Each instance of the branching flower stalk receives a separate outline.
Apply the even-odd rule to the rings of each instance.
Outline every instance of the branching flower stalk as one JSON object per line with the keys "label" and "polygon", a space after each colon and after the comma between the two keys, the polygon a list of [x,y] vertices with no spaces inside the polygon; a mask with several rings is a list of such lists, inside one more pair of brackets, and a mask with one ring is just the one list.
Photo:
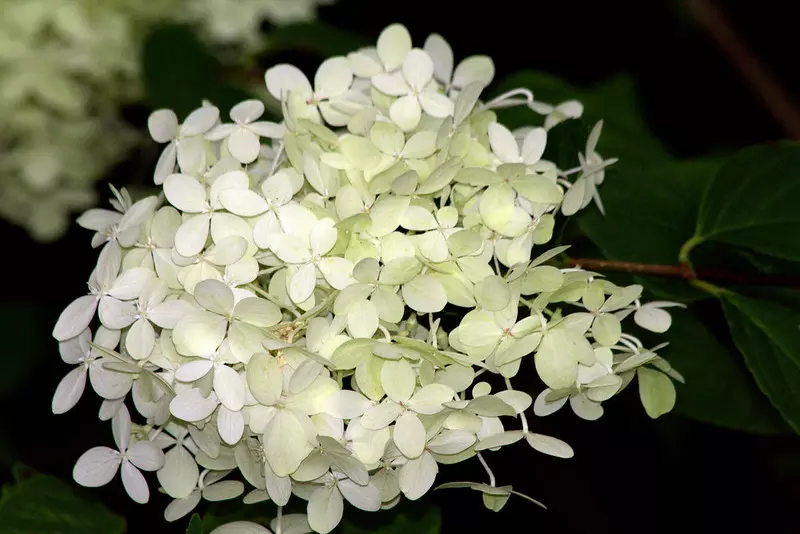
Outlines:
{"label": "branching flower stalk", "polygon": [[[578,109],[572,102],[556,106],[535,102],[529,89],[512,92],[493,102],[501,104],[522,93],[530,107],[544,112],[543,124],[511,133],[480,98],[495,71],[488,56],[469,57],[454,68],[450,46],[437,34],[416,49],[406,28],[395,23],[382,31],[376,46],[324,61],[311,82],[297,67],[281,64],[266,70],[266,87],[284,111],[281,124],[260,120],[265,104],[251,99],[232,108],[228,122],[210,102],[191,113],[181,124],[170,110],[157,110],[148,120],[152,137],[166,146],[153,176],[166,202],[155,196],[135,201],[116,189],[115,210],[89,209],[77,222],[96,232],[91,243],[101,251],[88,291],[65,309],[53,330],[65,362],[77,365],[59,384],[52,403],[54,413],[70,411],[84,392],[87,373],[93,389],[104,399],[99,418],[112,421],[117,449],[92,448],[74,466],[74,480],[90,488],[108,483],[121,465],[123,486],[137,503],[149,501],[148,483],[137,469],[154,470],[161,490],[173,499],[163,514],[169,522],[188,515],[200,502],[242,498],[243,505],[272,500],[278,508],[272,531],[330,533],[341,521],[345,502],[366,511],[389,510],[403,498],[418,500],[434,486],[440,463],[457,463],[477,456],[489,475],[489,483],[449,482],[438,487],[480,491],[485,505],[497,512],[513,494],[540,503],[497,483],[487,461],[492,452],[523,440],[538,452],[568,459],[574,452],[567,442],[535,432],[525,412],[545,417],[569,403],[574,414],[589,420],[602,416],[604,403],[637,378],[646,412],[655,418],[673,408],[677,371],[621,327],[629,314],[639,326],[660,333],[669,327],[668,303],[641,304],[641,286],[618,287],[592,272],[548,264],[567,247],[548,248],[557,214],[578,211],[596,197],[606,161],[595,150],[602,125],[595,126],[574,175],[565,175],[544,156],[549,127]],[[547,387],[535,396],[511,386],[517,374],[535,372]],[[214,532],[263,532],[268,526],[237,521]],[[291,499],[307,501],[305,514],[282,513]],[[145,423],[131,431],[129,408]]]}

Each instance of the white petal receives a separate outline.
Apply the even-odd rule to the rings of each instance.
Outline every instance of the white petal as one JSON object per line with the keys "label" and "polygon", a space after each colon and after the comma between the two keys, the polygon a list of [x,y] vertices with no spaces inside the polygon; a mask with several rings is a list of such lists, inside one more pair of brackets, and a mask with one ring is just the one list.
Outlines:
{"label": "white petal", "polygon": [[130,415],[127,409],[123,406],[112,419],[112,429],[114,440],[119,450],[123,452],[127,449],[130,438],[131,430],[131,422]]}
{"label": "white petal", "polygon": [[349,260],[344,258],[334,257],[327,257],[321,259],[318,265],[320,271],[330,285],[336,289],[341,290],[356,282],[352,274],[354,264]]}
{"label": "white petal", "polygon": [[553,456],[561,458],[572,458],[574,454],[573,450],[568,444],[563,441],[553,437],[529,432],[525,437],[531,447],[540,452]]}
{"label": "white petal", "polygon": [[313,264],[308,263],[297,267],[291,267],[287,275],[287,291],[292,301],[299,304],[305,301],[312,296],[316,282],[316,269]]}
{"label": "white petal", "polygon": [[438,466],[432,455],[426,451],[419,457],[408,461],[405,465],[400,468],[398,475],[398,480],[399,486],[404,495],[410,500],[414,500],[418,499],[426,493],[430,489],[434,482],[438,471]]}
{"label": "white petal", "polygon": [[418,49],[412,49],[405,58],[402,67],[403,74],[406,80],[413,90],[418,93],[422,91],[433,78],[434,66],[433,62],[430,57],[424,50]]}
{"label": "white petal", "polygon": [[519,147],[512,133],[504,126],[495,122],[489,125],[488,130],[488,134],[491,147],[493,151],[502,162],[515,163],[520,161]]}
{"label": "white petal", "polygon": [[381,497],[379,489],[374,485],[370,483],[362,486],[349,479],[343,479],[336,483],[342,495],[350,504],[359,509],[372,512],[377,511],[381,508]]}
{"label": "white petal", "polygon": [[309,237],[312,254],[322,256],[332,249],[336,242],[338,235],[337,229],[335,227],[335,222],[329,218],[324,218],[319,221],[312,229]]}
{"label": "white petal", "polygon": [[225,442],[232,445],[237,443],[242,437],[244,429],[244,419],[241,411],[232,411],[222,405],[218,411],[217,420],[217,425],[220,436]]}
{"label": "white petal", "polygon": [[175,169],[177,154],[177,144],[174,142],[167,144],[161,153],[155,167],[153,178],[156,185],[162,185],[167,176],[173,173]]}
{"label": "white petal", "polygon": [[177,323],[173,332],[172,340],[178,352],[184,355],[193,356],[211,354],[217,349],[225,337],[227,329],[227,322],[225,318],[219,315],[204,311],[194,311],[185,316]]}
{"label": "white petal", "polygon": [[176,137],[178,130],[178,120],[174,112],[168,109],[159,109],[150,114],[148,118],[148,130],[153,140],[159,143],[165,143],[170,141]]}
{"label": "white petal", "polygon": [[192,305],[185,300],[177,299],[173,299],[161,303],[156,306],[148,313],[148,317],[153,323],[162,328],[169,329],[173,329],[179,320],[194,309]]}
{"label": "white petal", "polygon": [[232,107],[230,111],[230,115],[231,119],[238,123],[245,124],[251,123],[263,115],[265,108],[264,104],[260,100],[254,99],[250,99],[241,102]]}
{"label": "white petal", "polygon": [[230,287],[218,280],[209,279],[199,282],[195,287],[194,295],[195,299],[199,305],[209,311],[220,315],[227,316],[232,313],[234,306],[234,297]]}
{"label": "white petal", "polygon": [[[210,534],[271,534],[271,532],[266,528],[256,523],[249,521],[235,521],[233,522],[224,524],[212,530]],[[284,534],[290,534],[288,531],[284,530]]]}
{"label": "white petal", "polygon": [[325,402],[325,411],[334,417],[346,420],[352,419],[361,416],[368,409],[372,406],[371,401],[356,391],[344,390],[339,390],[328,397]]}
{"label": "white petal", "polygon": [[94,316],[97,306],[98,298],[92,295],[86,295],[75,300],[67,306],[61,314],[55,326],[52,334],[55,339],[59,341],[65,341],[81,334],[88,326]]}
{"label": "white petal", "polygon": [[434,33],[427,38],[424,44],[423,48],[429,55],[433,61],[434,65],[434,74],[436,79],[443,84],[449,84],[453,71],[454,61],[454,57],[452,49],[445,39],[441,35]]}
{"label": "white petal", "polygon": [[242,494],[244,491],[244,484],[239,481],[228,480],[226,481],[217,482],[206,487],[203,491],[203,498],[213,502],[227,500],[235,498]]}
{"label": "white petal", "polygon": [[243,407],[245,399],[245,390],[244,383],[239,374],[230,367],[223,365],[217,365],[214,370],[214,375],[213,380],[214,390],[222,404],[231,411],[238,411]]}
{"label": "white petal", "polygon": [[152,270],[142,267],[133,267],[123,272],[114,282],[108,291],[108,295],[123,300],[131,300],[137,298],[142,292],[146,285],[150,282],[154,275]]}
{"label": "white petal", "polygon": [[213,393],[207,397],[204,397],[199,389],[195,388],[191,388],[180,393],[170,402],[170,412],[177,418],[192,422],[196,421],[200,421],[211,415],[218,405],[218,401],[216,397]]}
{"label": "white petal", "polygon": [[129,462],[123,461],[121,471],[122,481],[126,491],[133,501],[143,505],[149,501],[149,489],[146,480],[140,471]]}
{"label": "white petal", "polygon": [[191,112],[186,118],[180,128],[181,132],[184,136],[193,136],[198,135],[207,131],[216,123],[219,117],[219,109],[211,105],[198,108]]}
{"label": "white petal", "polygon": [[126,456],[131,463],[140,469],[147,471],[157,471],[163,467],[165,459],[164,454],[160,448],[154,443],[150,441],[137,441],[130,446],[126,452]]}
{"label": "white petal", "polygon": [[410,459],[417,458],[423,453],[426,442],[426,434],[424,426],[416,414],[407,411],[400,416],[396,421],[393,431],[393,440],[399,451],[405,456]]}
{"label": "white petal", "polygon": [[304,96],[312,94],[312,89],[310,83],[304,74],[296,66],[285,64],[279,64],[267,70],[265,74],[265,79],[268,90],[273,97],[280,101],[286,98],[286,93],[290,91],[294,92],[298,92]]}
{"label": "white petal", "polygon": [[398,404],[386,398],[383,402],[367,410],[360,421],[362,426],[366,429],[371,430],[380,430],[386,427],[396,420],[399,415],[403,413],[404,408]]}
{"label": "white petal", "polygon": [[258,136],[247,128],[239,127],[234,130],[228,138],[228,148],[232,156],[242,163],[247,164],[251,163],[256,160],[259,154],[261,147]]}
{"label": "white petal", "polygon": [[522,158],[526,164],[531,165],[539,161],[543,154],[546,146],[547,138],[547,131],[543,128],[540,127],[531,129],[525,136],[522,147]]}
{"label": "white petal", "polygon": [[171,174],[165,180],[163,186],[165,195],[167,199],[174,207],[183,212],[192,213],[199,213],[204,209],[207,198],[206,188],[198,180],[191,176],[184,174]]}
{"label": "white petal", "polygon": [[80,484],[87,487],[99,487],[104,485],[111,481],[116,473],[121,462],[121,458],[119,452],[107,447],[94,447],[81,455],[75,465],[73,471],[73,478]]}
{"label": "white petal", "polygon": [[221,192],[219,195],[219,200],[223,207],[234,214],[246,217],[258,215],[269,209],[267,203],[264,198],[254,191],[242,189],[230,189]]}
{"label": "white petal", "polygon": [[187,515],[193,511],[199,503],[201,499],[201,493],[200,490],[192,492],[188,497],[175,499],[167,506],[164,512],[164,517],[166,521],[171,522],[175,521]]}
{"label": "white petal", "polygon": [[405,132],[413,131],[418,125],[421,118],[421,109],[420,104],[416,96],[410,95],[398,98],[390,107],[390,119]]}
{"label": "white petal", "polygon": [[197,484],[199,475],[199,469],[192,455],[181,445],[177,445],[168,451],[165,456],[164,465],[157,473],[157,477],[159,482],[168,495],[176,499],[185,499],[190,497]]}
{"label": "white petal", "polygon": [[656,333],[662,333],[667,331],[671,325],[671,317],[669,313],[663,309],[647,306],[643,306],[634,313],[634,321],[641,327]]}
{"label": "white petal", "polygon": [[286,476],[294,472],[305,458],[314,449],[308,441],[306,431],[299,419],[294,413],[286,409],[279,409],[267,425],[263,439],[265,456],[275,474],[280,477]]}
{"label": "white petal", "polygon": [[353,79],[353,74],[348,61],[344,56],[330,58],[324,61],[319,67],[315,75],[314,85],[317,98],[329,98],[341,95],[349,89]]}
{"label": "white petal", "polygon": [[376,89],[390,96],[401,96],[409,94],[412,90],[406,82],[402,75],[398,73],[389,74],[387,73],[382,73],[372,77],[372,83]]}
{"label": "white petal", "polygon": [[175,378],[182,382],[193,382],[200,379],[208,373],[213,366],[213,362],[210,360],[202,359],[188,362],[180,366],[175,372]]}
{"label": "white petal", "polygon": [[343,501],[342,496],[335,486],[324,486],[315,490],[311,496],[308,503],[307,512],[309,524],[314,531],[320,534],[326,534],[330,532],[338,525],[342,518],[343,512]]}
{"label": "white petal", "polygon": [[87,370],[82,366],[72,370],[61,380],[56,389],[52,402],[52,410],[54,414],[61,414],[68,411],[77,404],[81,397],[85,388]]}
{"label": "white petal", "polygon": [[453,75],[453,86],[459,89],[465,87],[470,83],[477,82],[484,86],[489,85],[494,77],[495,70],[493,62],[488,56],[482,55],[475,55],[467,58],[460,62]]}
{"label": "white petal", "polygon": [[95,392],[100,396],[106,399],[117,399],[127,394],[130,390],[133,382],[132,375],[128,373],[121,373],[102,368],[103,363],[113,361],[107,358],[103,358],[92,365],[89,372],[90,382]]}
{"label": "white petal", "polygon": [[175,248],[180,255],[186,257],[191,257],[201,252],[208,238],[210,218],[205,214],[199,214],[185,221],[178,229],[175,236]]}
{"label": "white petal", "polygon": [[155,344],[155,332],[148,319],[140,318],[131,326],[126,337],[125,346],[131,357],[137,360],[143,359],[150,355]]}
{"label": "white petal", "polygon": [[377,43],[377,52],[380,59],[388,72],[401,66],[406,56],[411,49],[412,43],[411,37],[405,26],[395,23],[385,28],[379,36]]}

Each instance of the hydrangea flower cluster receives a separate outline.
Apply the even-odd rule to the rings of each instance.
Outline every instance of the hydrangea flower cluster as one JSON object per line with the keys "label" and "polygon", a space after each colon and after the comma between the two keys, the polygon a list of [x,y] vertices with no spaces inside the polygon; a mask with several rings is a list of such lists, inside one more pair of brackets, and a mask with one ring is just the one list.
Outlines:
{"label": "hydrangea flower cluster", "polygon": [[139,56],[144,38],[151,26],[164,21],[184,21],[198,26],[211,44],[251,46],[258,40],[260,22],[265,18],[280,23],[310,19],[319,0],[262,0],[232,3],[224,0],[167,0],[135,2],[120,0],[5,0],[0,18],[0,111],[4,119],[0,142],[4,152],[0,167],[0,216],[25,228],[36,239],[46,241],[60,237],[68,225],[71,213],[96,204],[94,183],[138,141],[139,133],[120,117],[120,106],[141,97]]}
{"label": "hydrangea flower cluster", "polygon": [[[103,400],[99,418],[111,421],[116,448],[94,447],[81,456],[74,467],[74,480],[87,487],[107,484],[120,469],[123,484],[135,502],[147,503],[150,490],[140,470],[155,471],[161,490],[172,498],[163,515],[171,522],[191,512],[199,502],[241,498],[247,504],[271,500],[279,507],[271,528],[278,532],[330,532],[342,519],[344,502],[368,512],[392,508],[403,498],[418,500],[434,486],[439,466],[477,458],[487,470],[488,482],[452,482],[439,486],[475,489],[489,509],[500,510],[515,490],[498,485],[484,456],[523,440],[535,451],[567,459],[574,454],[567,442],[537,432],[527,413],[544,416],[568,404],[584,420],[601,417],[604,404],[638,376],[641,398],[651,417],[670,410],[679,373],[620,326],[628,315],[649,331],[663,332],[671,324],[666,302],[640,304],[641,286],[618,287],[595,273],[550,264],[566,247],[547,248],[558,212],[574,213],[594,200],[609,161],[595,151],[602,124],[596,125],[573,169],[561,169],[543,158],[550,127],[581,112],[579,103],[544,104],[523,88],[484,102],[480,96],[495,74],[488,56],[469,57],[455,67],[449,45],[437,34],[416,49],[406,28],[396,23],[382,31],[376,46],[324,61],[311,81],[293,65],[276,65],[265,73],[267,89],[282,104],[282,123],[260,120],[265,106],[255,99],[239,103],[226,119],[208,102],[180,122],[170,110],[155,111],[148,122],[153,139],[166,145],[153,177],[164,193],[133,202],[127,192],[114,190],[113,210],[91,209],[79,218],[79,225],[95,231],[92,246],[102,247],[87,292],[65,308],[54,330],[64,361],[77,366],[60,382],[51,405],[55,414],[71,410],[84,392],[86,377]],[[523,104],[544,115],[544,126],[512,132],[497,122],[494,109]],[[547,388],[535,396],[511,386],[518,374],[534,370]],[[267,527],[239,521],[220,528],[218,532],[268,532]],[[305,514],[283,514],[283,507],[296,498],[307,502]],[[128,408],[134,407],[139,423],[132,423]],[[89,330],[96,313],[100,324]]]}

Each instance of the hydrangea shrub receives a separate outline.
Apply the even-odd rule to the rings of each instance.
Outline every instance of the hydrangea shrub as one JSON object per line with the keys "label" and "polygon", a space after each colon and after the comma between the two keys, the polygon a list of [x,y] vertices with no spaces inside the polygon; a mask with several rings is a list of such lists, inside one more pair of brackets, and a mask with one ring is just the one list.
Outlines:
{"label": "hydrangea shrub", "polygon": [[[163,192],[134,202],[126,192],[114,190],[113,210],[91,209],[77,223],[95,232],[91,245],[101,250],[86,293],[67,306],[53,329],[64,361],[76,366],[59,384],[52,403],[54,413],[66,413],[80,400],[87,380],[103,400],[99,418],[111,421],[115,447],[95,446],[77,460],[73,478],[86,487],[104,486],[120,471],[125,488],[135,502],[147,503],[150,489],[141,471],[155,471],[160,490],[173,498],[163,514],[169,522],[186,516],[203,500],[241,499],[244,505],[272,500],[279,511],[270,528],[278,532],[330,532],[342,519],[344,502],[366,511],[390,510],[402,499],[418,500],[435,486],[479,491],[487,508],[499,511],[514,491],[511,485],[498,485],[487,461],[493,451],[522,442],[539,453],[570,459],[574,450],[562,440],[539,433],[529,415],[546,416],[569,404],[575,415],[591,421],[603,415],[603,404],[636,379],[646,412],[654,418],[672,409],[679,372],[621,327],[627,318],[656,333],[670,326],[669,302],[640,303],[642,286],[619,287],[593,272],[550,265],[567,247],[549,247],[556,219],[597,202],[605,168],[614,163],[595,151],[602,125],[596,124],[573,168],[563,170],[543,158],[550,127],[583,111],[578,101],[547,105],[522,88],[485,101],[481,96],[495,74],[491,58],[475,55],[455,65],[449,44],[435,33],[416,49],[406,28],[394,23],[381,33],[376,46],[324,61],[311,81],[293,65],[276,65],[265,72],[266,89],[281,103],[282,123],[263,121],[264,103],[250,99],[232,108],[227,119],[208,101],[180,122],[170,110],[157,110],[148,121],[153,140],[165,145],[153,177]],[[543,125],[511,132],[496,120],[496,108],[523,105],[543,115]],[[484,464],[486,482],[437,481],[438,466],[471,460]],[[518,375],[535,372],[546,388],[532,393],[512,387]],[[239,521],[219,528],[218,532],[268,532],[267,527]],[[291,500],[307,501],[306,514],[282,514]]]}

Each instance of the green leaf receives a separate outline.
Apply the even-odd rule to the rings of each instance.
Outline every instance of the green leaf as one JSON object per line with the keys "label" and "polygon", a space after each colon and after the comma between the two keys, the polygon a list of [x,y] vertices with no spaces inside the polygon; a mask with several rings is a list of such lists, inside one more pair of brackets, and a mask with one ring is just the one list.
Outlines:
{"label": "green leaf", "polygon": [[277,26],[271,29],[267,37],[267,47],[269,52],[273,52],[285,50],[294,51],[309,50],[325,57],[344,55],[372,44],[360,36],[327,24],[317,21],[316,22],[291,24],[283,26]]}
{"label": "green leaf", "polygon": [[549,130],[546,148],[542,158],[553,162],[561,169],[568,169],[577,166],[579,153],[584,153],[591,126],[584,118],[578,119],[568,119],[558,124]]}
{"label": "green leaf", "polygon": [[199,514],[195,513],[191,516],[189,524],[187,525],[186,534],[204,534],[203,523],[202,519]]}
{"label": "green leaf", "polygon": [[671,313],[673,320],[670,328],[664,335],[664,340],[670,343],[660,354],[686,379],[685,384],[676,384],[677,394],[675,412],[694,419],[724,427],[762,434],[774,434],[785,433],[788,429],[779,414],[756,385],[739,352],[732,346],[727,346],[721,337],[707,326],[708,316],[704,314],[705,321],[701,321],[700,315],[692,310],[679,310]]}
{"label": "green leaf", "polygon": [[[370,534],[374,533],[383,534],[440,534],[442,526],[441,514],[438,508],[426,506],[419,503],[410,503],[404,502],[397,511],[387,514],[366,514],[362,512],[357,512],[351,508],[348,512],[347,517],[342,523],[341,534]],[[360,520],[353,521],[353,516]]]}
{"label": "green leaf", "polygon": [[201,104],[203,99],[207,99],[220,108],[222,116],[227,115],[226,111],[235,104],[250,97],[247,92],[226,81],[221,63],[212,54],[189,27],[177,25],[164,25],[153,30],[145,41],[142,58],[144,84],[147,103],[153,108],[168,108],[174,110],[180,119]]}
{"label": "green leaf", "polygon": [[759,386],[796,432],[800,433],[800,313],[781,305],[751,298],[725,291],[721,296],[724,311],[729,324],[734,341],[744,357]]}
{"label": "green leaf", "polygon": [[[525,70],[517,73],[497,84],[493,93],[499,94],[510,89],[524,87],[533,91],[535,99],[554,105],[569,99],[577,99],[584,104],[583,120],[591,126],[599,120],[604,120],[603,132],[597,150],[605,157],[619,157],[623,162],[665,160],[671,157],[660,141],[650,130],[643,118],[633,78],[626,75],[618,75],[590,88],[578,88],[563,80],[550,74]],[[514,128],[542,122],[541,116],[526,108],[520,107],[497,111],[498,119],[509,128]]]}
{"label": "green leaf", "polygon": [[[102,504],[85,498],[83,493],[76,486],[49,475],[23,473],[14,484],[5,485],[0,500],[0,530],[4,534],[84,534],[88,533],[121,534],[126,530],[125,520],[112,512]],[[15,474],[21,474],[21,469],[15,469]]]}
{"label": "green leaf", "polygon": [[[680,248],[693,232],[702,193],[721,163],[715,159],[699,159],[679,162],[664,162],[646,165],[631,164],[609,172],[599,189],[606,211],[605,217],[595,207],[589,207],[578,215],[579,228],[602,250],[604,256],[611,260],[655,264],[677,265]],[[684,301],[708,298],[706,294],[690,286],[683,281],[651,277],[637,277],[637,281],[659,297]]]}
{"label": "green leaf", "polygon": [[699,242],[713,240],[751,249],[758,252],[794,261],[800,260],[800,147],[800,143],[786,142],[747,148],[728,159],[716,175],[707,189],[700,208],[694,241]]}

